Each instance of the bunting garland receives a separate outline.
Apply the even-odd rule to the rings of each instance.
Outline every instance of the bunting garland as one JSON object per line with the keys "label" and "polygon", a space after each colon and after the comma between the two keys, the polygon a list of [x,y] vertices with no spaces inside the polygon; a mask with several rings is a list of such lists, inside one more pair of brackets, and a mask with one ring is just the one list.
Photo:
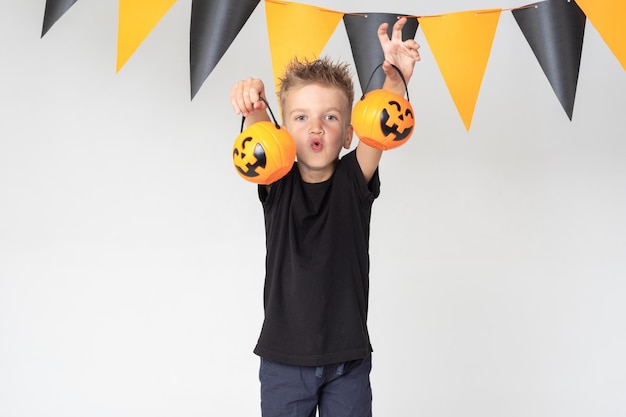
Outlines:
{"label": "bunting garland", "polygon": [[[375,68],[383,59],[376,31],[381,22],[394,23],[401,15],[409,18],[403,30],[403,39],[414,38],[419,26],[422,30],[465,128],[469,130],[502,9],[470,10],[434,16],[420,16],[413,13],[402,14],[380,13],[351,13],[321,8],[305,4],[274,0],[264,0],[268,36],[274,80],[277,85],[285,64],[295,57],[302,59],[318,58],[343,18],[362,91]],[[572,120],[586,19],[590,21],[626,71],[626,2],[622,0],[544,0],[539,2],[510,10],[567,115]],[[192,99],[235,39],[261,0],[192,0],[190,27],[190,74]],[[177,0],[119,0],[117,61],[116,72],[120,70]],[[46,0],[41,37],[79,0]],[[385,78],[382,73],[373,76],[370,88],[380,88]]]}

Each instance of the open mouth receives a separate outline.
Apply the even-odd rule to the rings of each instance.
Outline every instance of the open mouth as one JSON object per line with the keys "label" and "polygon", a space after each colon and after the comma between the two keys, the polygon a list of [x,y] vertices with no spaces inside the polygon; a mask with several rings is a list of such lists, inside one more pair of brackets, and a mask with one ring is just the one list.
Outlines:
{"label": "open mouth", "polygon": [[318,151],[322,150],[323,146],[322,142],[319,140],[316,139],[311,141],[311,146],[312,150],[317,151]]}

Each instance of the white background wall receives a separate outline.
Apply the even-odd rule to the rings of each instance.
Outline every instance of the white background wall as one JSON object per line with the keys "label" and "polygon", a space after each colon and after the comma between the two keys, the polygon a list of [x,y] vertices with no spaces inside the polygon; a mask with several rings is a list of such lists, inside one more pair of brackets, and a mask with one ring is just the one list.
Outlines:
{"label": "white background wall", "polygon": [[[189,97],[188,38],[191,0],[179,0],[125,66],[116,74],[117,1],[81,0],[40,40],[45,0],[1,1],[0,11],[0,415],[5,417],[80,416],[259,416],[257,370],[258,358],[252,354],[262,319],[263,235],[262,214],[255,187],[236,176],[229,155],[241,121],[230,109],[229,88],[236,80],[250,76],[272,80],[263,1],[193,101]],[[370,328],[375,350],[373,375],[375,416],[484,417],[622,416],[626,414],[626,334],[624,330],[626,278],[626,73],[588,21],[573,121],[568,120],[510,12],[502,13],[470,132],[464,129],[420,28],[417,34],[423,60],[417,67],[409,92],[418,117],[418,131],[404,147],[386,153],[381,164],[382,192],[373,212]],[[348,0],[321,0],[308,3],[341,11],[397,12],[426,15],[482,8],[523,6],[524,1],[360,1],[358,11]],[[336,59],[353,60],[342,22],[325,50]]]}

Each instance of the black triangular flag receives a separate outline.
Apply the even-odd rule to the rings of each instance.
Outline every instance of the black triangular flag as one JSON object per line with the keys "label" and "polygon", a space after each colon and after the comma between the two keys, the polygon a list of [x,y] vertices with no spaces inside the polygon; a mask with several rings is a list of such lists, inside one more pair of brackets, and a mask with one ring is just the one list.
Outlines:
{"label": "black triangular flag", "polygon": [[192,5],[190,36],[190,60],[191,94],[192,100],[201,86],[230,46],[258,4],[261,0],[193,0]]}
{"label": "black triangular flag", "polygon": [[553,89],[570,120],[572,119],[575,98],[580,65],[584,33],[586,21],[586,16],[574,1],[558,0],[547,0],[533,5],[511,11],[535,55]]}
{"label": "black triangular flag", "polygon": [[65,12],[70,9],[77,0],[46,0],[45,11],[43,25],[41,37],[43,37],[48,31]]}

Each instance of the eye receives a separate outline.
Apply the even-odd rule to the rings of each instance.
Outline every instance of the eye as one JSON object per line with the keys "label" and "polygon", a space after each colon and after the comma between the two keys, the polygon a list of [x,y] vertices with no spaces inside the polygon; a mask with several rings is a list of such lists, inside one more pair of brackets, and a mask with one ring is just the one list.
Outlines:
{"label": "eye", "polygon": [[402,111],[401,110],[401,104],[396,101],[389,101],[389,104],[395,106],[398,112]]}
{"label": "eye", "polygon": [[338,120],[338,117],[336,115],[332,114],[329,114],[325,116],[325,119],[328,120]]}
{"label": "eye", "polygon": [[294,118],[294,120],[299,121],[304,121],[306,118],[306,116],[302,115],[296,115]]}

